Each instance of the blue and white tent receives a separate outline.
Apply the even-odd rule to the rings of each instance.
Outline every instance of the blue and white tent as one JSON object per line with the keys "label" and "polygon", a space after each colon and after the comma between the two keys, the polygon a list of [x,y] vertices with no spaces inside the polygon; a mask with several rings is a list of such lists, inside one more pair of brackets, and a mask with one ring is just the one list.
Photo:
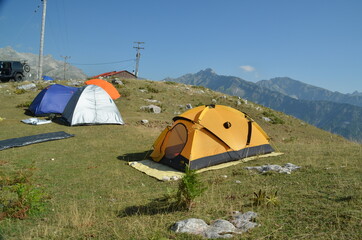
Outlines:
{"label": "blue and white tent", "polygon": [[120,113],[115,103],[108,93],[101,87],[94,85],[88,85],[78,89],[76,93],[72,96],[65,108],[62,114],[63,119],[71,126],[78,125],[108,124],[119,124],[123,126],[124,122]]}
{"label": "blue and white tent", "polygon": [[77,87],[64,86],[59,84],[55,84],[47,87],[40,92],[35,98],[29,107],[29,111],[30,110],[34,116],[44,116],[48,115],[52,113],[57,114],[61,114],[64,110],[65,107],[70,99],[73,95],[78,89]]}

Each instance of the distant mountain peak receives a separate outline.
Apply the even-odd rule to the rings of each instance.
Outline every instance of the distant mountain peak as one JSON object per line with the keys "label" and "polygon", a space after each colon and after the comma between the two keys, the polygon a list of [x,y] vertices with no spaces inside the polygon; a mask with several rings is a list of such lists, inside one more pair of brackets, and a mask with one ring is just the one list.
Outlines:
{"label": "distant mountain peak", "polygon": [[4,50],[8,52],[16,52],[11,46],[8,46],[4,47]]}
{"label": "distant mountain peak", "polygon": [[340,103],[345,103],[357,106],[362,107],[362,95],[357,92],[350,94],[344,94],[337,92],[333,92],[329,90],[304,83],[300,81],[292,79],[288,77],[277,77],[269,80],[263,80],[256,83],[257,85],[283,94],[297,99],[317,101],[328,101]]}
{"label": "distant mountain peak", "polygon": [[205,70],[202,70],[195,74],[206,74],[213,75],[217,75],[215,71],[214,70],[210,68],[206,68]]}

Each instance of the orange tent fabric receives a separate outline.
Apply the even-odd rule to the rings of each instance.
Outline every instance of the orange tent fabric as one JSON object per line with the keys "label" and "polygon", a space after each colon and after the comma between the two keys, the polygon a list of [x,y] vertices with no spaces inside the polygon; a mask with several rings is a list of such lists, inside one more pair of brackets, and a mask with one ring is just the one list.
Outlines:
{"label": "orange tent fabric", "polygon": [[117,99],[121,96],[115,87],[110,83],[104,80],[100,79],[92,79],[85,82],[88,85],[96,85],[104,89],[110,96],[113,100]]}

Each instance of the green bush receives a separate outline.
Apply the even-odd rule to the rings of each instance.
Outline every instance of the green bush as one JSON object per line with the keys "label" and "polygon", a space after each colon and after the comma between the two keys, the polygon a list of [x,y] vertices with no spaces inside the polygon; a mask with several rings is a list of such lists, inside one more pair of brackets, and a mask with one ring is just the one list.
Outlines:
{"label": "green bush", "polygon": [[32,175],[32,171],[20,171],[12,176],[0,176],[0,220],[4,218],[11,218],[24,219],[31,215],[35,215],[44,211],[45,209],[45,199],[46,197],[44,192],[41,188],[33,186],[29,179]]}
{"label": "green bush", "polygon": [[254,206],[268,206],[266,207],[272,206],[276,206],[279,204],[279,200],[277,195],[277,191],[274,192],[276,193],[272,193],[267,195],[266,191],[262,191],[261,188],[258,192],[254,192],[253,203]]}
{"label": "green bush", "polygon": [[261,114],[264,116],[269,118],[270,119],[272,124],[284,124],[285,122],[285,121],[278,117],[274,114],[273,113],[268,111],[265,111]]}
{"label": "green bush", "polygon": [[16,107],[19,108],[26,108],[30,106],[32,102],[33,101],[28,101],[17,105]]}
{"label": "green bush", "polygon": [[16,94],[21,95],[19,94],[23,94],[27,91],[23,89],[17,89],[13,92]]}
{"label": "green bush", "polygon": [[193,85],[190,87],[194,89],[207,90],[207,88],[203,86],[199,85]]}
{"label": "green bush", "polygon": [[146,88],[149,93],[159,93],[159,90],[152,87],[148,85],[147,84]]}
{"label": "green bush", "polygon": [[176,195],[177,201],[179,205],[180,206],[189,210],[190,210],[194,203],[195,198],[196,198],[202,195],[202,193],[206,190],[206,186],[205,188],[202,183],[199,179],[197,174],[195,170],[190,170],[188,166],[187,166],[185,170],[185,174],[180,181],[179,185],[178,186],[178,191]]}
{"label": "green bush", "polygon": [[119,92],[120,92],[121,97],[122,97],[126,98],[131,96],[131,91],[130,90],[121,88]]}
{"label": "green bush", "polygon": [[175,85],[178,83],[170,81],[166,81],[163,83],[170,85]]}

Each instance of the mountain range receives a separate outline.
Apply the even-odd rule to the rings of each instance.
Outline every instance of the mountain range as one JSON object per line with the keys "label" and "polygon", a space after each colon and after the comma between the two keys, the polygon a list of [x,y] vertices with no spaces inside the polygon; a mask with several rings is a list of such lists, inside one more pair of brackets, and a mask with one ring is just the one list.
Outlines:
{"label": "mountain range", "polygon": [[286,77],[279,77],[268,80],[262,80],[255,83],[259,86],[264,87],[269,89],[286,95],[296,99],[309,100],[318,100],[335,102],[342,103],[346,103],[362,107],[362,92],[355,91],[354,93],[350,94],[343,94],[339,92],[334,92],[318,87],[314,86]]}
{"label": "mountain range", "polygon": [[167,78],[162,81],[172,81],[192,85],[203,86],[210,89],[243,98],[272,109],[291,115],[307,122],[317,127],[342,136],[350,140],[362,142],[362,93],[356,92],[349,94],[344,94],[337,92],[333,92],[328,90],[303,83],[286,77],[260,81],[255,83],[237,77],[218,75],[210,68],[198,72],[194,74],[187,74],[177,78]]}
{"label": "mountain range", "polygon": [[[86,79],[87,75],[80,69],[68,64],[66,64],[62,61],[55,60],[51,55],[47,55],[43,57],[43,75],[49,76],[55,79],[61,79],[59,80],[68,79]],[[39,55],[34,54],[30,53],[19,53],[9,46],[4,48],[0,48],[0,60],[5,61],[26,61],[30,67],[30,71],[26,79],[29,80],[35,80],[37,75],[37,69],[38,65]]]}

